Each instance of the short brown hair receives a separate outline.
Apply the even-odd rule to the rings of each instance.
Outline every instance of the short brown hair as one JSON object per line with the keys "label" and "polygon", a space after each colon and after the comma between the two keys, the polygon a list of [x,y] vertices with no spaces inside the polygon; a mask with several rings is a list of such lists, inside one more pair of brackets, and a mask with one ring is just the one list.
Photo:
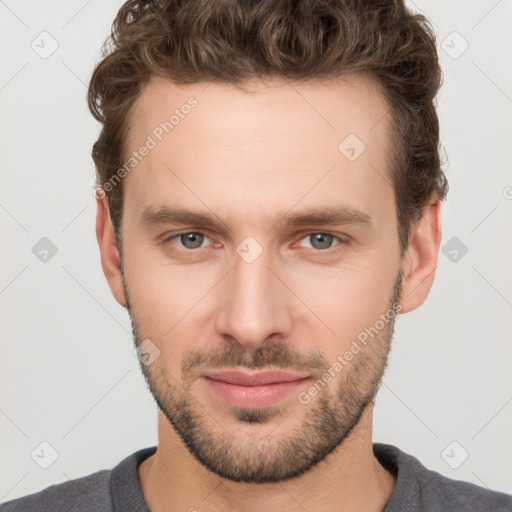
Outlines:
{"label": "short brown hair", "polygon": [[[420,217],[423,207],[432,201],[445,199],[448,186],[440,164],[439,125],[434,100],[442,81],[433,29],[425,17],[408,11],[401,0],[265,0],[246,2],[231,0],[128,0],[119,10],[102,50],[102,59],[93,71],[88,92],[88,104],[93,116],[104,125],[92,152],[99,186],[107,182],[123,164],[127,148],[128,116],[143,87],[152,76],[161,76],[179,84],[190,84],[205,81],[239,85],[248,79],[277,77],[297,81],[334,79],[352,74],[364,74],[376,81],[390,107],[393,149],[388,157],[395,195],[400,248],[403,253],[407,247],[411,223]],[[123,189],[122,184],[107,192],[114,230],[119,239],[122,215]]]}

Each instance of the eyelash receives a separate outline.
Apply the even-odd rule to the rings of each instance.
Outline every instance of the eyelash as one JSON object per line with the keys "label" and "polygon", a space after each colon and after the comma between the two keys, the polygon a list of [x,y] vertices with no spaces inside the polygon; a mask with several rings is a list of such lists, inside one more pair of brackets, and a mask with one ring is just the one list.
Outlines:
{"label": "eyelash", "polygon": [[[348,241],[334,234],[329,232],[319,231],[311,231],[304,234],[299,240],[299,241],[311,235],[316,234],[320,234],[324,235],[331,236],[340,243],[332,247],[324,250],[311,248],[310,251],[316,254],[326,253],[331,253],[336,251],[348,243]],[[162,242],[162,246],[170,242],[174,239],[186,234],[195,234],[202,235],[206,237],[210,238],[207,233],[200,231],[184,231],[165,238]],[[194,249],[189,249],[182,247],[178,247],[184,251],[191,252],[198,251],[205,248],[201,247]]]}

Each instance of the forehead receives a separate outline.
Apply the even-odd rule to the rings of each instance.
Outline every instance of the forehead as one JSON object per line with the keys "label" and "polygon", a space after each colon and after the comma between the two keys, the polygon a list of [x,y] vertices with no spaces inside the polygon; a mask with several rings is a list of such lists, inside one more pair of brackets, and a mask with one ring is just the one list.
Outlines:
{"label": "forehead", "polygon": [[[173,83],[161,77],[152,77],[134,104],[128,120],[129,128],[127,143],[131,145],[139,139],[170,119],[175,112],[175,119],[171,121],[174,139],[180,140],[178,125],[188,116],[187,125],[196,132],[196,136],[204,135],[205,122],[220,140],[224,134],[234,143],[246,141],[266,133],[274,132],[284,125],[292,129],[280,134],[280,140],[293,140],[294,135],[305,134],[308,127],[301,125],[306,120],[309,124],[309,135],[318,130],[326,134],[337,132],[336,138],[351,130],[363,139],[370,139],[369,133],[387,112],[388,106],[381,93],[380,88],[375,81],[364,75],[352,75],[335,80],[294,83],[283,79],[251,80],[240,85],[205,82],[184,85]],[[245,129],[240,132],[224,131],[228,124],[230,128],[239,127]],[[197,106],[189,109],[192,99]],[[293,121],[301,121],[300,125],[292,126]]]}
{"label": "forehead", "polygon": [[391,206],[393,195],[388,167],[388,105],[375,84],[366,77],[352,76],[337,81],[293,83],[278,79],[247,82],[243,89],[227,84],[205,83],[178,85],[161,78],[152,78],[136,102],[128,119],[127,158],[144,145],[152,147],[125,179],[125,203],[138,215],[150,205],[183,202],[189,207],[199,206],[204,211],[207,200],[228,215],[230,209],[249,216],[252,207],[268,212],[274,209],[282,211],[299,202],[305,207],[355,205],[375,212]]}

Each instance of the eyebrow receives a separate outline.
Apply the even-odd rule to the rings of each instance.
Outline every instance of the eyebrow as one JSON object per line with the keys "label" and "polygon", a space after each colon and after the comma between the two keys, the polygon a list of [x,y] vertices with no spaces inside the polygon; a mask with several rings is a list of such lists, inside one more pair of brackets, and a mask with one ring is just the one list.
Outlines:
{"label": "eyebrow", "polygon": [[[288,212],[280,217],[274,224],[271,229],[278,224],[282,224],[287,227],[292,227],[296,228],[305,226],[340,225],[355,224],[372,225],[372,218],[365,212],[348,207],[326,208],[314,208],[296,213]],[[217,230],[227,227],[226,223],[212,213],[204,213],[179,207],[162,206],[164,207],[148,207],[141,214],[142,223],[149,227],[156,227],[171,224],[186,225]]]}

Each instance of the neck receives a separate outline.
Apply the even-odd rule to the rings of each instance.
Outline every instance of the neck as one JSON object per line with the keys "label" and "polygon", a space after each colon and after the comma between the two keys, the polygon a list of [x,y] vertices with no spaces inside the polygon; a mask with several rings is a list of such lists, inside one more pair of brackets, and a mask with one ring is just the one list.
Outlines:
{"label": "neck", "polygon": [[167,511],[170,502],[176,510],[208,510],[212,512],[223,510],[243,510],[249,512],[281,508],[293,512],[332,510],[342,512],[360,510],[381,512],[391,495],[397,478],[383,468],[373,454],[372,437],[373,406],[369,406],[366,410],[361,420],[344,443],[308,472],[289,481],[264,484],[239,483],[224,479],[209,471],[193,457],[162,413],[158,415],[158,433],[159,439],[157,451],[139,466],[138,473],[145,499],[152,512]]}

